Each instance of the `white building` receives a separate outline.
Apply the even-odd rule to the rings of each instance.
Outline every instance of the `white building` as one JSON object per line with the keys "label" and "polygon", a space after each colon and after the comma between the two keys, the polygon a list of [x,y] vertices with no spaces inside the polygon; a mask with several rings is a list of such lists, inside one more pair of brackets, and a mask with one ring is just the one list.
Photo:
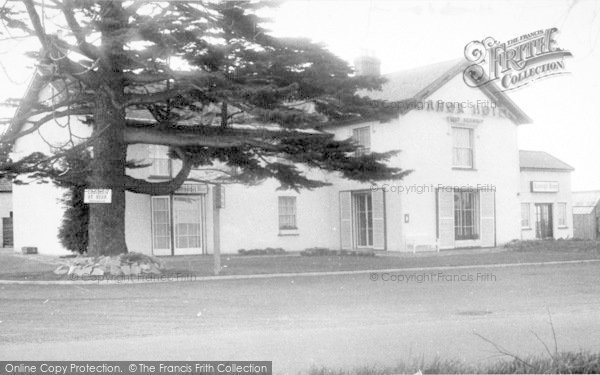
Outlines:
{"label": "white building", "polygon": [[521,150],[520,155],[521,185],[520,199],[522,216],[521,223],[521,240],[555,238],[573,238],[573,213],[570,173],[574,170],[571,166],[545,152],[535,151],[527,151]]}
{"label": "white building", "polygon": [[[332,186],[310,191],[277,191],[278,182],[268,181],[259,186],[226,185],[224,189],[188,182],[175,194],[157,197],[126,193],[126,240],[130,251],[159,255],[211,253],[218,242],[223,253],[234,253],[240,249],[279,247],[292,251],[313,247],[336,249],[363,249],[387,251],[413,251],[415,247],[447,249],[469,247],[493,247],[514,239],[535,237],[534,230],[528,232],[522,228],[522,203],[530,203],[529,225],[535,222],[532,217],[541,203],[552,203],[552,215],[566,215],[567,219],[557,216],[551,234],[555,237],[568,237],[572,235],[569,173],[563,170],[546,172],[521,167],[517,139],[517,127],[530,121],[526,114],[503,93],[490,86],[472,89],[463,82],[464,62],[454,61],[390,75],[381,92],[369,93],[374,98],[402,102],[402,113],[397,119],[384,123],[372,122],[326,128],[340,139],[353,137],[364,147],[361,152],[401,150],[389,163],[414,171],[402,181],[381,182],[374,185],[343,180],[333,175],[319,175]],[[65,252],[56,237],[63,210],[58,202],[63,192],[51,185],[30,184],[14,186],[15,249],[35,245],[40,253],[60,254]],[[166,156],[166,147],[133,145],[128,148],[128,158],[153,162],[151,167],[129,171],[132,176],[156,181],[174,175],[180,167]],[[12,149],[16,155],[45,150],[47,145],[32,135],[18,140]],[[539,183],[545,181],[558,182],[559,192],[539,193],[530,189],[527,180]],[[59,129],[49,132],[56,137],[61,137]]]}

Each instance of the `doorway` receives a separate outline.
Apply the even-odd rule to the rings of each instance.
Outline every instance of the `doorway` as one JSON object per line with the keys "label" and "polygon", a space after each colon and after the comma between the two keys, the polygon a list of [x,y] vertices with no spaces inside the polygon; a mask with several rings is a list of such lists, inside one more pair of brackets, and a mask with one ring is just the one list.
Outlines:
{"label": "doorway", "polygon": [[370,192],[353,193],[355,237],[355,243],[357,248],[373,248],[373,219],[372,200],[372,196]]}
{"label": "doorway", "polygon": [[544,239],[553,238],[553,223],[552,204],[546,203],[541,204],[535,204],[536,220],[536,238],[540,239]]}

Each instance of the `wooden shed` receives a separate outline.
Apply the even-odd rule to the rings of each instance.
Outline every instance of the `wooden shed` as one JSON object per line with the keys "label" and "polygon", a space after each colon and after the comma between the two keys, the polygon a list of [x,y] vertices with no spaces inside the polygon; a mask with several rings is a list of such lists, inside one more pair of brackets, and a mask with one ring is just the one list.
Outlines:
{"label": "wooden shed", "polygon": [[600,240],[600,191],[582,191],[580,192],[573,192],[573,216],[574,238],[596,240]]}

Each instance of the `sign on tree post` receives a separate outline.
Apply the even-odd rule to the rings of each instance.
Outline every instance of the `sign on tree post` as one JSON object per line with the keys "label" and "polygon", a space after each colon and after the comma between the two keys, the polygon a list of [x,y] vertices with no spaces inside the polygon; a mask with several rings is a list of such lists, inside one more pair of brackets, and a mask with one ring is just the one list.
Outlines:
{"label": "sign on tree post", "polygon": [[84,203],[101,203],[108,204],[112,202],[112,189],[84,189]]}

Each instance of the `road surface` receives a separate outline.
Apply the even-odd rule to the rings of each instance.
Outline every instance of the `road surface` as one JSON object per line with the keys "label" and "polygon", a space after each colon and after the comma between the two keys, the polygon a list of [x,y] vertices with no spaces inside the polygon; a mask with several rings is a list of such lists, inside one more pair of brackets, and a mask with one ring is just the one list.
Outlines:
{"label": "road surface", "polygon": [[474,363],[499,360],[498,351],[475,334],[479,334],[518,354],[544,353],[545,349],[533,332],[552,348],[554,344],[549,320],[551,316],[560,350],[600,350],[600,263],[434,271],[434,275],[420,271],[391,274],[331,276],[118,285],[0,285],[0,359],[12,360],[272,360],[276,373],[291,374],[305,371],[312,366],[342,368],[369,365],[384,366],[411,359],[440,357],[460,359]]}

